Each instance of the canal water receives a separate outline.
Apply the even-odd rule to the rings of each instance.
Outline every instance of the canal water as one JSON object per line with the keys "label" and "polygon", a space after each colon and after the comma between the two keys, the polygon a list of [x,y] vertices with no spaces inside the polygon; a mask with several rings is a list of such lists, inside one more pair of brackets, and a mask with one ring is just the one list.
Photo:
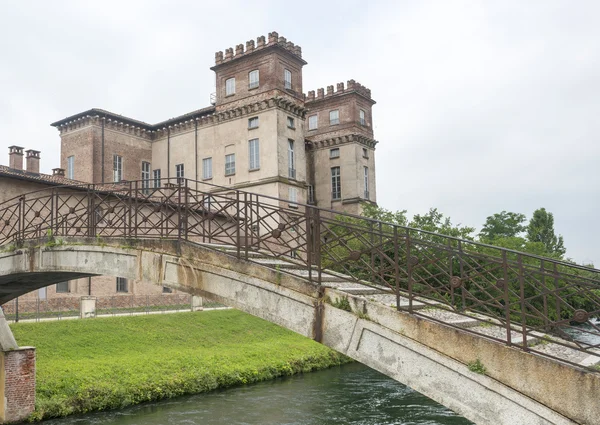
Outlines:
{"label": "canal water", "polygon": [[251,385],[131,407],[123,410],[96,413],[83,416],[46,421],[44,425],[242,425],[426,425],[466,425],[472,423],[411,389],[359,363],[354,363],[323,371],[305,374]]}

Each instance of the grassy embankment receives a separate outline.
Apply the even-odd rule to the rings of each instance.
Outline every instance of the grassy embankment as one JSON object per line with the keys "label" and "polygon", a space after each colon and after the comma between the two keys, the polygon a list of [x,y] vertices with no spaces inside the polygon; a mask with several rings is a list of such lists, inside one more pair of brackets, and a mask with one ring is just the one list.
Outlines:
{"label": "grassy embankment", "polygon": [[11,326],[18,343],[23,346],[30,345],[37,347],[37,393],[36,410],[30,420],[36,420],[98,410],[119,408],[139,403],[256,382],[282,376],[322,369],[347,362],[347,358],[313,341],[252,316],[233,310],[93,319],[39,323],[20,323]]}

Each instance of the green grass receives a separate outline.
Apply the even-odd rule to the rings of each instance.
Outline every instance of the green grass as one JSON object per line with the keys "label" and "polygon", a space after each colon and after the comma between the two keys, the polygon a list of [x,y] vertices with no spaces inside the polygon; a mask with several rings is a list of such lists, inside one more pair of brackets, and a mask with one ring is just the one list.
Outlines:
{"label": "green grass", "polygon": [[19,344],[35,346],[37,350],[37,373],[36,410],[30,419],[37,420],[97,410],[120,408],[138,403],[256,382],[282,376],[321,369],[344,363],[350,359],[311,340],[257,318],[235,310],[222,310],[194,313],[106,318],[40,323],[21,323],[10,325]]}

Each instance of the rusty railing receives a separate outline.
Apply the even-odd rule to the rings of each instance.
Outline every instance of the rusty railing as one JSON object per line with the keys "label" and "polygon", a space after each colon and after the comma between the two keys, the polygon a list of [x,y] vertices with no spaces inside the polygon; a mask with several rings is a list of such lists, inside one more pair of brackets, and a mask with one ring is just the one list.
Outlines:
{"label": "rusty railing", "polygon": [[308,280],[320,286],[325,270],[342,273],[344,280],[378,288],[394,296],[396,308],[417,315],[425,315],[420,307],[424,305],[470,317],[494,326],[497,331],[483,333],[475,327],[467,330],[521,349],[555,357],[536,346],[530,346],[532,340],[546,340],[591,355],[597,355],[600,347],[600,328],[595,320],[600,314],[600,270],[411,228],[400,226],[271,197],[185,179],[162,179],[159,187],[149,189],[147,184],[139,181],[105,185],[62,186],[21,195],[0,205],[0,244],[6,249],[19,246],[26,240],[46,237],[50,239],[73,236],[87,236],[101,239],[114,237],[135,239],[156,238],[185,240],[194,243],[209,243],[229,246],[232,255],[252,261],[256,251],[275,258],[286,258],[306,268]]}

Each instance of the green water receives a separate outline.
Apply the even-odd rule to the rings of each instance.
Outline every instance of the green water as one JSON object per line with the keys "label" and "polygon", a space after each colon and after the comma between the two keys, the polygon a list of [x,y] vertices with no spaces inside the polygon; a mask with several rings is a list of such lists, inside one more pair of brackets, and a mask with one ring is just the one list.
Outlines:
{"label": "green water", "polygon": [[466,425],[472,423],[411,389],[361,364],[355,363],[333,369],[204,394],[136,406],[124,410],[104,412],[82,416],[46,421],[44,425],[211,425],[215,424],[240,425],[343,425]]}

